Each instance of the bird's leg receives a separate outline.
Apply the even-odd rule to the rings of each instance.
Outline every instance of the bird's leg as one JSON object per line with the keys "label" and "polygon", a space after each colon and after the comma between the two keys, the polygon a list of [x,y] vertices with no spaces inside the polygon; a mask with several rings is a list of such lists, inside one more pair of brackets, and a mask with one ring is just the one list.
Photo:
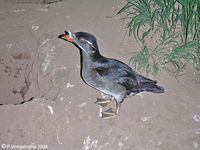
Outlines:
{"label": "bird's leg", "polygon": [[110,104],[113,100],[114,99],[108,98],[110,99],[97,98],[97,101],[95,103],[103,107],[104,107]]}
{"label": "bird's leg", "polygon": [[113,107],[109,107],[109,109],[106,109],[108,110],[102,112],[102,118],[106,119],[117,116],[118,115],[120,111],[120,105],[122,104],[115,101],[115,106]]}

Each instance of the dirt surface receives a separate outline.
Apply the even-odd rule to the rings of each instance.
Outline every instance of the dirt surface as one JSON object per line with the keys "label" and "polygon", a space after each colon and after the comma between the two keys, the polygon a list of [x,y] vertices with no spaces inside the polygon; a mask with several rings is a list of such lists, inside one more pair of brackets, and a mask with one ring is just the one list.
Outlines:
{"label": "dirt surface", "polygon": [[116,118],[104,120],[99,117],[100,108],[95,104],[96,98],[102,96],[99,92],[87,86],[80,78],[80,60],[79,51],[71,44],[58,39],[57,36],[65,30],[76,31],[85,31],[96,35],[101,53],[108,57],[117,58],[127,64],[132,52],[139,50],[139,45],[134,39],[127,36],[123,28],[125,24],[120,20],[120,16],[116,16],[117,11],[125,4],[119,0],[85,0],[81,2],[74,0],[68,0],[48,5],[34,4],[25,4],[11,3],[5,0],[0,0],[0,93],[0,114],[0,149],[4,149],[8,150],[15,149],[80,150],[180,150],[193,150],[200,149],[200,78],[198,74],[188,70],[188,73],[184,76],[176,79],[167,73],[163,73],[158,77],[154,78],[166,89],[165,93],[159,95],[148,93],[127,98],[122,105],[120,115]]}

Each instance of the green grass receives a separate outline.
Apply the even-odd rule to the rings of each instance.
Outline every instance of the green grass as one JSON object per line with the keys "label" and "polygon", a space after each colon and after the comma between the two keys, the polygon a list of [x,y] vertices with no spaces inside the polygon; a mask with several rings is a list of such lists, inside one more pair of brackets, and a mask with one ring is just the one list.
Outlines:
{"label": "green grass", "polygon": [[127,23],[126,26],[128,30],[130,36],[132,36],[140,42],[142,46],[140,50],[133,55],[130,60],[134,65],[137,70],[145,70],[148,75],[150,73],[156,75],[163,69],[172,72],[177,76],[184,73],[185,69],[188,64],[192,64],[195,70],[200,70],[200,0],[134,0],[127,0],[125,6],[117,13],[123,15],[122,18]]}

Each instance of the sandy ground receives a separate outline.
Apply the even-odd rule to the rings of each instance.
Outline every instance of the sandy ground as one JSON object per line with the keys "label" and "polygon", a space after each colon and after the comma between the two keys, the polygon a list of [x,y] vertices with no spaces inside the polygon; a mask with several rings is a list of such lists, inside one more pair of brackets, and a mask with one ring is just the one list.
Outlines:
{"label": "sandy ground", "polygon": [[[193,150],[200,149],[200,103],[199,99],[200,93],[200,78],[198,74],[188,70],[187,74],[177,80],[168,73],[162,73],[159,77],[153,78],[158,80],[159,84],[165,87],[166,93],[159,95],[148,93],[128,98],[122,105],[120,115],[115,118],[107,120],[101,119],[99,115],[100,108],[94,103],[97,97],[101,97],[100,93],[84,84],[80,77],[80,58],[78,50],[71,44],[58,39],[57,36],[65,30],[78,31],[86,31],[96,35],[101,53],[106,56],[119,59],[127,64],[130,57],[130,53],[138,50],[139,46],[135,40],[127,36],[125,30],[121,29],[126,25],[120,20],[120,16],[116,16],[117,11],[125,4],[119,0],[86,0],[82,1],[74,0],[69,0],[49,5],[9,3],[7,0],[0,0],[0,99],[0,103],[5,105],[0,105],[0,149],[37,149],[60,150],[158,150]],[[18,104],[24,101],[28,101],[22,104]]]}

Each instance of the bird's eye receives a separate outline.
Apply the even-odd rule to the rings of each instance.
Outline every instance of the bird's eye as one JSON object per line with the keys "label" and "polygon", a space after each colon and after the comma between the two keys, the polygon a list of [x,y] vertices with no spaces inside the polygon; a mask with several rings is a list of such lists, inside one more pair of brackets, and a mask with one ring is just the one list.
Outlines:
{"label": "bird's eye", "polygon": [[84,40],[94,49],[96,49],[94,45],[92,44],[93,43],[87,40]]}
{"label": "bird's eye", "polygon": [[94,49],[96,49],[96,47],[92,44],[93,43],[81,37],[79,40],[82,42],[84,42],[88,44]]}
{"label": "bird's eye", "polygon": [[86,40],[84,38],[80,38],[80,41],[84,42]]}

